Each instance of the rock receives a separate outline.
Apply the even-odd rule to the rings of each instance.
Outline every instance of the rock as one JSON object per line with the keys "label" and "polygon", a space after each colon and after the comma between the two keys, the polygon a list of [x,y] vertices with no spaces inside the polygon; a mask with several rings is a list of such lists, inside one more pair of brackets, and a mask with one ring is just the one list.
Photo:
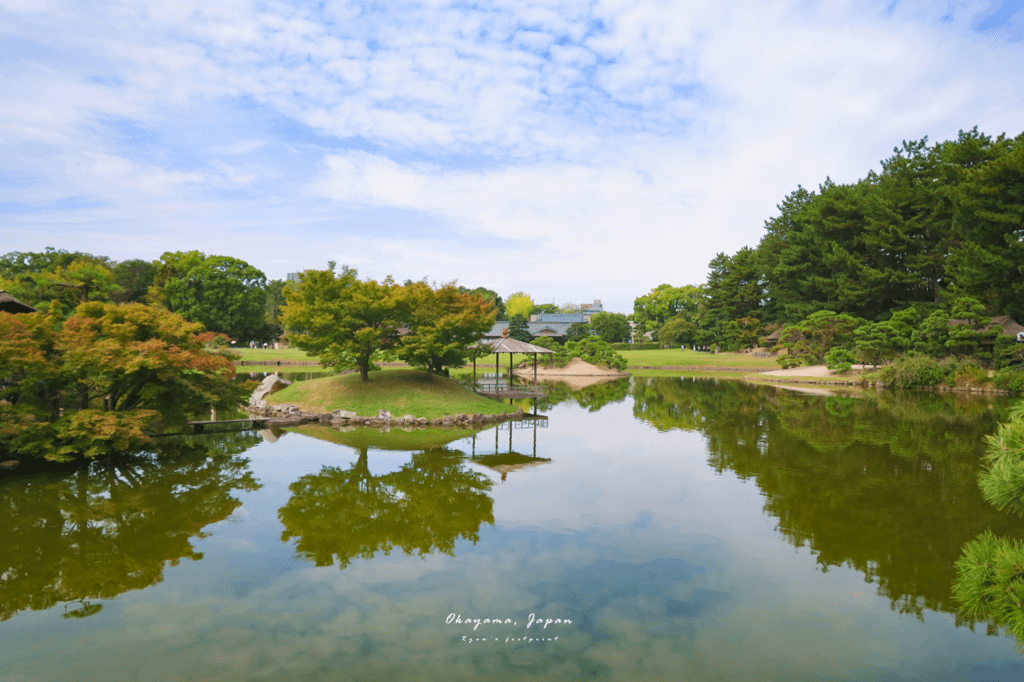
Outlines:
{"label": "rock", "polygon": [[250,404],[263,400],[271,394],[291,384],[291,382],[282,379],[276,374],[271,374],[264,378],[264,379],[250,397]]}
{"label": "rock", "polygon": [[484,417],[484,415],[480,413],[474,413],[471,417],[471,421],[475,423],[478,423],[482,421]]}
{"label": "rock", "polygon": [[431,421],[426,418],[422,417],[416,420],[418,424],[422,426],[426,425]]}
{"label": "rock", "polygon": [[343,419],[347,420],[352,419],[357,416],[355,412],[351,411],[344,410],[338,409],[339,410],[334,410],[331,414],[333,418],[338,419]]}
{"label": "rock", "polygon": [[434,426],[438,426],[442,424],[442,418],[434,418],[430,419],[429,423]]}
{"label": "rock", "polygon": [[412,424],[416,422],[416,417],[410,414],[409,415],[405,415],[402,417],[402,421],[406,424]]}
{"label": "rock", "polygon": [[454,422],[453,417],[450,415],[444,415],[441,419],[441,423],[443,424],[450,425]]}
{"label": "rock", "polygon": [[384,409],[380,409],[378,417],[383,420],[388,421],[394,420],[392,414],[388,411]]}
{"label": "rock", "polygon": [[263,440],[269,442],[275,442],[278,440],[278,436],[270,429],[262,429],[257,431]]}
{"label": "rock", "polygon": [[18,468],[20,465],[20,461],[16,460],[8,460],[0,462],[0,469],[7,470],[12,470]]}

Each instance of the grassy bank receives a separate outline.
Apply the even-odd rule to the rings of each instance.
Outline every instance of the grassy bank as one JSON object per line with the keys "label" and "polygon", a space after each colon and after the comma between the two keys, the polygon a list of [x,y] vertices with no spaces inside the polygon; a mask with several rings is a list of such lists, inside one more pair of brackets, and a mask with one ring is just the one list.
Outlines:
{"label": "grassy bank", "polygon": [[691,368],[695,371],[756,372],[779,369],[778,363],[772,358],[763,358],[741,353],[704,353],[678,349],[663,350],[618,351],[627,360],[631,373],[634,368]]}
{"label": "grassy bank", "polygon": [[397,369],[389,371],[371,373],[368,382],[362,383],[358,374],[350,374],[294,383],[269,397],[268,402],[279,404],[294,404],[306,412],[325,413],[337,409],[350,410],[361,416],[376,416],[380,409],[388,410],[396,417],[410,414],[417,417],[435,418],[446,415],[479,413],[492,414],[514,412],[516,407],[483,397],[461,386],[453,380],[412,369]]}
{"label": "grassy bank", "polygon": [[302,350],[290,348],[277,350],[271,349],[259,349],[239,348],[234,351],[240,356],[237,360],[249,362],[261,362],[270,365],[279,362],[317,362],[317,358],[309,356]]}

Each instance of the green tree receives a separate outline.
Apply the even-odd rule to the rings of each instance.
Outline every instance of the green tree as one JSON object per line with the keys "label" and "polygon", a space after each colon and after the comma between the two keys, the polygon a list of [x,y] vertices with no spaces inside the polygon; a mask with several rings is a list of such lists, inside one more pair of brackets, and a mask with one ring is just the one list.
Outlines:
{"label": "green tree", "polygon": [[494,291],[483,287],[478,287],[474,289],[470,289],[460,286],[458,289],[460,293],[467,294],[474,293],[479,295],[485,300],[493,305],[497,320],[503,321],[508,320],[505,304],[501,296]]}
{"label": "green tree", "polygon": [[591,336],[591,327],[588,323],[582,322],[572,322],[569,326],[566,332],[566,337],[567,341],[572,340],[580,340]]}
{"label": "green tree", "polygon": [[671,318],[683,314],[693,321],[703,302],[704,293],[702,288],[689,285],[679,287],[663,284],[654,288],[649,293],[634,300],[633,322],[637,325],[637,332],[641,334],[658,330]]}
{"label": "green tree", "polygon": [[790,358],[801,358],[808,364],[820,364],[824,361],[825,355],[831,348],[845,343],[857,326],[857,319],[845,314],[838,314],[832,311],[818,311],[796,326],[786,328],[780,338],[779,346],[788,349]]}
{"label": "green tree", "polygon": [[696,336],[697,328],[695,324],[685,316],[679,315],[668,320],[657,332],[657,339],[659,343],[670,345],[692,345],[696,343]]}
{"label": "green tree", "polygon": [[242,260],[224,256],[209,256],[197,251],[184,252],[166,252],[161,257],[149,298],[191,321],[201,323],[209,330],[223,333],[240,341],[265,340],[266,278],[261,271]]}
{"label": "green tree", "polygon": [[605,341],[609,343],[624,342],[628,342],[630,337],[630,328],[628,319],[625,315],[617,313],[600,312],[591,317],[590,324],[593,330]]}
{"label": "green tree", "polygon": [[372,280],[360,281],[356,271],[345,266],[340,273],[335,273],[335,263],[331,262],[327,270],[308,270],[300,274],[298,287],[285,287],[286,302],[281,314],[281,320],[290,333],[290,338],[297,347],[317,357],[325,367],[339,368],[358,367],[362,381],[368,381],[368,372],[377,368],[371,360],[376,352],[394,350],[400,339],[399,329],[407,317],[408,306],[390,277],[379,283]]}
{"label": "green tree", "polygon": [[508,330],[509,337],[524,342],[531,342],[532,337],[529,331],[527,319],[522,314],[514,314],[509,321]]}
{"label": "green tree", "polygon": [[951,353],[959,357],[970,356],[977,356],[987,360],[991,358],[991,351],[978,351],[982,341],[993,341],[998,332],[994,330],[985,331],[992,319],[986,315],[985,308],[980,301],[969,297],[959,297],[953,304],[949,314],[950,318],[948,333],[948,339],[945,344]]}
{"label": "green tree", "polygon": [[446,368],[464,366],[467,361],[484,354],[484,349],[476,344],[495,321],[494,306],[480,295],[460,293],[454,282],[434,288],[422,281],[402,288],[397,294],[404,299],[404,309],[408,311],[407,324],[410,332],[401,339],[398,349],[398,356],[411,365],[425,368],[429,372],[446,373]]}
{"label": "green tree", "polygon": [[148,294],[149,287],[153,286],[157,270],[157,265],[149,261],[134,259],[120,262],[112,269],[114,280],[122,291],[110,297],[115,303],[144,303]]}

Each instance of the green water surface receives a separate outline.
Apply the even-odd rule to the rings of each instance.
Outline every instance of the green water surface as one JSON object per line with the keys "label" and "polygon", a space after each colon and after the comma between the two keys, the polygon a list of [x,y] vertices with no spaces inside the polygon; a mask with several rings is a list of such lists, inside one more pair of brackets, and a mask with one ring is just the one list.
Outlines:
{"label": "green water surface", "polygon": [[661,378],[620,380],[576,392],[557,388],[536,408],[549,419],[478,431],[366,433],[317,427],[165,439],[158,450],[57,472],[0,478],[0,681],[78,680],[1024,680],[1024,662],[1016,640],[988,622],[964,622],[951,595],[953,568],[963,545],[987,529],[1007,538],[1024,538],[1024,522],[984,502],[976,483],[984,439],[1006,415],[1008,401],[921,393],[880,393],[858,397],[824,396],[736,382]]}

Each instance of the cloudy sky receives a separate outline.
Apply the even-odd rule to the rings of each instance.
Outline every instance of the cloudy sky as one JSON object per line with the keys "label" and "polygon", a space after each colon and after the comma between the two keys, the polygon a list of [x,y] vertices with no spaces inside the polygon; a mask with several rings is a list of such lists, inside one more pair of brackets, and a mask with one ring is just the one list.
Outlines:
{"label": "cloudy sky", "polygon": [[1024,1],[891,0],[746,2],[629,0],[309,2],[234,0],[0,0],[0,253],[53,247],[127,258],[157,259],[164,251],[193,249],[245,259],[273,278],[335,260],[369,276],[451,281],[509,293],[523,289],[542,302],[603,300],[607,309],[628,313],[634,298],[661,283],[701,283],[714,253],[756,244],[780,200],[800,184],[814,189],[827,176],[841,183],[860,179],[904,139],[947,140],[974,126],[991,135],[1024,132]]}

